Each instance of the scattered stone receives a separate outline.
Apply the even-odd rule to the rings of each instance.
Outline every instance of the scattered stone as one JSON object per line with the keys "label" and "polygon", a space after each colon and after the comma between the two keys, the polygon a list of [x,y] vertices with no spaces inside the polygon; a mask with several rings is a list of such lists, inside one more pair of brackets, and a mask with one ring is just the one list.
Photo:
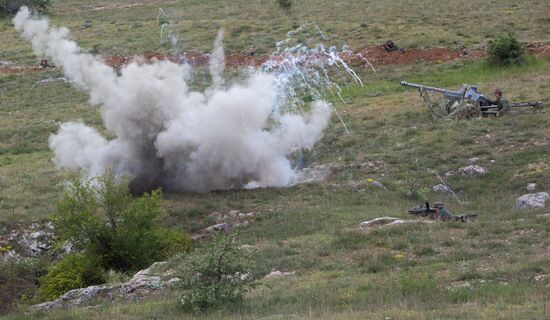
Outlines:
{"label": "scattered stone", "polygon": [[239,211],[237,210],[231,210],[227,213],[227,217],[234,218],[238,216],[239,215]]}
{"label": "scattered stone", "polygon": [[222,231],[228,231],[230,227],[228,223],[220,223],[208,227],[204,230],[209,233],[210,233]]}
{"label": "scattered stone", "polygon": [[7,235],[0,237],[0,247],[9,248],[13,248],[9,250],[0,251],[0,255],[5,258],[35,257],[47,252],[51,249],[54,240],[53,227],[50,223],[42,225],[34,222],[33,224],[20,230],[13,230]]}
{"label": "scattered stone", "polygon": [[450,171],[445,174],[447,176],[453,176],[457,175],[468,176],[475,176],[482,175],[487,173],[487,169],[478,165],[468,165],[470,166],[462,167],[455,171]]}
{"label": "scattered stone", "polygon": [[458,169],[458,173],[462,175],[473,176],[486,174],[487,172],[487,170],[485,168],[478,165],[471,165],[466,167],[460,168]]}
{"label": "scattered stone", "polygon": [[539,274],[541,275],[536,275],[534,278],[535,281],[538,282],[542,281],[549,276],[546,274]]}
{"label": "scattered stone", "polygon": [[514,209],[518,210],[527,209],[538,209],[545,208],[545,202],[550,196],[547,192],[541,192],[540,193],[528,194],[522,196],[516,199],[516,203],[515,204]]}
{"label": "scattered stone", "polygon": [[535,190],[537,186],[537,184],[535,183],[528,183],[527,188],[526,186],[527,191],[531,191],[531,192]]}
{"label": "scattered stone", "polygon": [[385,186],[381,183],[378,181],[374,181],[370,183],[370,185],[376,188],[380,189],[387,190]]}
{"label": "scattered stone", "polygon": [[437,193],[450,194],[453,192],[452,189],[447,186],[443,184],[438,184],[434,186],[433,185],[432,190]]}
{"label": "scattered stone", "polygon": [[295,271],[285,272],[280,271],[276,270],[274,270],[272,271],[263,278],[270,278],[286,276],[290,276],[295,274]]}
{"label": "scattered stone", "polygon": [[468,159],[468,164],[472,165],[480,160],[482,158],[477,157],[473,157]]}
{"label": "scattered stone", "polygon": [[238,228],[241,227],[245,227],[249,226],[250,223],[248,223],[250,222],[246,220],[235,224],[234,223],[234,227]]}

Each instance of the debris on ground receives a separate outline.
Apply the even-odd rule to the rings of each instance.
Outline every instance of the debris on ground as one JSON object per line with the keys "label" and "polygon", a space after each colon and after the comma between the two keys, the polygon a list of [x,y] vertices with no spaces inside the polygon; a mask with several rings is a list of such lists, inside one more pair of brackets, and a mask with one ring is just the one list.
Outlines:
{"label": "debris on ground", "polygon": [[531,194],[526,194],[516,199],[514,210],[533,209],[538,209],[545,208],[545,203],[548,198],[550,198],[549,194],[545,192],[541,192],[537,193]]}
{"label": "debris on ground", "polygon": [[537,184],[535,183],[528,183],[527,188],[526,186],[527,191],[531,191],[531,192],[535,190],[537,186]]}

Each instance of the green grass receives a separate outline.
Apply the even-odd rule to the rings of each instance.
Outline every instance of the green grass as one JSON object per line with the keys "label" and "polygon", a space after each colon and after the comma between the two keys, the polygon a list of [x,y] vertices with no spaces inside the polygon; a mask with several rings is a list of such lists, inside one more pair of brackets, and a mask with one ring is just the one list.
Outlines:
{"label": "green grass", "polygon": [[[548,113],[454,122],[434,122],[425,111],[419,94],[399,85],[400,80],[453,89],[459,88],[462,83],[477,84],[482,92],[489,93],[498,86],[510,100],[550,100],[550,61],[546,58],[529,58],[524,67],[494,68],[482,60],[386,67],[374,72],[359,70],[366,87],[344,86],[343,96],[349,104],[336,106],[351,131],[349,135],[335,118],[319,144],[302,155],[306,165],[338,164],[341,168],[325,182],[291,187],[201,194],[165,194],[159,224],[195,232],[215,223],[209,213],[234,209],[259,212],[249,227],[239,231],[239,242],[259,247],[250,256],[255,265],[252,275],[259,278],[273,270],[296,271],[294,276],[263,281],[247,295],[243,306],[197,315],[182,313],[171,291],[143,302],[111,305],[105,300],[99,307],[26,314],[25,305],[5,319],[136,319],[140,318],[271,319],[512,319],[516,318],[545,319],[549,317],[549,279],[534,281],[536,275],[549,274],[550,219],[538,215],[549,210],[518,212],[512,210],[515,198],[525,193],[526,183],[537,182],[539,190],[550,190]],[[503,25],[515,23],[522,41],[543,41],[549,30],[548,9],[544,1],[473,2],[408,1],[330,2],[296,1],[289,16],[279,11],[274,1],[191,1],[179,2],[153,1],[133,7],[93,10],[90,0],[53,1],[52,22],[70,27],[78,43],[104,54],[135,53],[170,50],[159,37],[158,10],[161,6],[174,22],[173,28],[181,38],[183,51],[209,51],[218,28],[225,27],[228,52],[239,52],[251,44],[268,53],[287,31],[307,20],[313,20],[333,38],[329,42],[347,42],[354,49],[391,39],[404,46],[455,46],[459,40],[472,47],[497,35]],[[59,171],[52,165],[47,136],[56,131],[60,122],[79,119],[103,131],[98,109],[89,105],[87,94],[61,82],[36,85],[36,81],[62,75],[57,71],[0,76],[0,233],[4,234],[21,225],[49,219],[61,194],[65,179],[75,173]],[[452,212],[479,212],[478,221],[467,224],[454,223],[414,224],[367,231],[357,230],[359,222],[381,216],[409,218],[406,209],[423,201],[422,197],[444,201]],[[467,159],[476,156],[489,171],[486,176],[444,178],[465,205],[458,204],[453,197],[434,194],[430,187],[440,182],[430,169],[443,173],[467,165]],[[0,22],[0,58],[23,64],[34,63],[35,56],[5,20]],[[349,188],[348,181],[363,182],[368,178],[380,180],[388,191],[366,188],[363,193]],[[92,21],[93,28],[78,29],[87,20]],[[476,8],[473,14],[464,14],[464,8]],[[496,14],[500,19],[481,19]],[[103,0],[93,7],[111,3]],[[117,4],[138,4],[129,0]]]}

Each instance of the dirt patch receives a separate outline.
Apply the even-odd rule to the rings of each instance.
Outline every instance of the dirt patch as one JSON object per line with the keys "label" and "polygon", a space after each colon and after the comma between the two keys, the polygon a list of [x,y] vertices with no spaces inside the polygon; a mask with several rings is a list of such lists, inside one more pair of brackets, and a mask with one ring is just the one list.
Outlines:
{"label": "dirt patch", "polygon": [[[342,58],[348,63],[358,66],[363,66],[368,69],[372,68],[379,69],[389,65],[404,65],[418,62],[441,63],[457,60],[466,59],[475,59],[487,56],[486,50],[469,50],[466,55],[458,51],[444,48],[408,49],[403,52],[398,51],[388,52],[381,46],[371,46],[355,51],[350,51],[342,54]],[[146,63],[150,63],[156,61],[168,60],[178,64],[187,63],[194,67],[200,67],[208,65],[210,55],[202,53],[185,53],[178,55],[165,54],[156,52],[139,55],[129,56],[118,55],[108,56],[104,58],[106,63],[112,67],[119,68],[133,61],[140,61]],[[253,56],[238,54],[226,55],[226,64],[229,68],[258,67],[268,60],[283,60],[284,56]],[[526,45],[526,50],[532,54],[538,56],[546,56],[550,55],[550,45],[536,43]],[[0,68],[0,74],[11,73],[21,73],[29,71],[37,72],[43,70],[42,68],[25,66],[5,66]],[[312,56],[312,59],[318,59],[318,56]]]}
{"label": "dirt patch", "polygon": [[39,67],[18,66],[2,66],[4,67],[0,67],[0,74],[18,74],[28,72],[40,72],[44,70],[43,68]]}

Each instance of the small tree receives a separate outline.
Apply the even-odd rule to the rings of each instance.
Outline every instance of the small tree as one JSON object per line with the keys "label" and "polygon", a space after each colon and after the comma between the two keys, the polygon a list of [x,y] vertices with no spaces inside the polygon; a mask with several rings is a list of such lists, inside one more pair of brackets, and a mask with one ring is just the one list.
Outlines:
{"label": "small tree", "polygon": [[154,262],[163,259],[175,253],[190,250],[190,240],[186,233],[168,230],[156,226],[153,222],[160,212],[161,196],[161,191],[157,190],[138,198],[133,198],[129,193],[127,181],[117,182],[112,174],[106,174],[95,179],[86,181],[74,180],[70,185],[62,200],[58,204],[56,213],[53,219],[54,226],[62,240],[70,240],[77,250],[83,250],[87,254],[98,258],[104,269],[112,269],[120,271],[135,271],[148,266]]}
{"label": "small tree", "polygon": [[33,10],[37,11],[41,13],[46,13],[50,4],[50,0],[0,0],[0,16],[12,16],[17,13],[21,6],[26,6]]}
{"label": "small tree", "polygon": [[508,31],[506,34],[501,36],[494,40],[491,40],[488,45],[489,60],[492,64],[499,65],[503,65],[520,64],[524,62],[524,49],[521,43],[517,39],[515,35],[512,31]]}
{"label": "small tree", "polygon": [[182,281],[180,287],[182,291],[180,301],[182,305],[185,309],[197,312],[220,305],[235,304],[242,302],[243,296],[246,291],[250,289],[252,281],[250,274],[250,266],[243,253],[237,246],[232,237],[225,237],[219,235],[214,237],[213,241],[208,245],[198,250],[184,261],[181,277]]}

